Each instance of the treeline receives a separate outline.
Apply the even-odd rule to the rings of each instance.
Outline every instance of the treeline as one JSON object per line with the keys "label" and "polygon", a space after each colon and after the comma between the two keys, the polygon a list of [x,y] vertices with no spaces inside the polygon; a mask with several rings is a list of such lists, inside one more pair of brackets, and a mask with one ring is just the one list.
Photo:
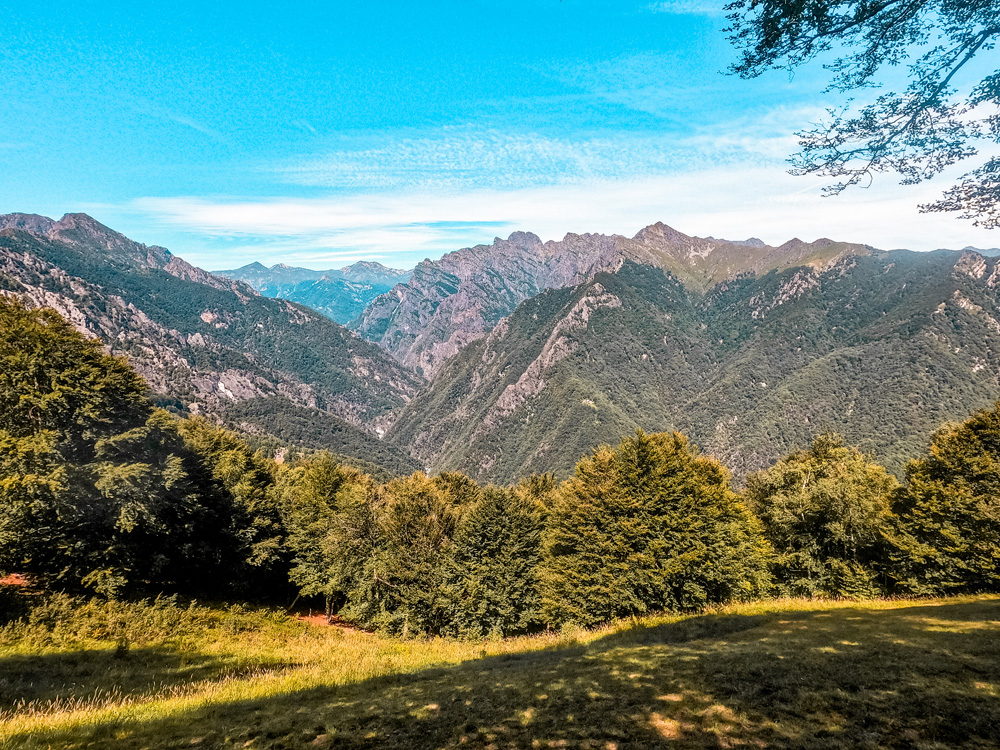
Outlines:
{"label": "treeline", "polygon": [[1000,591],[1000,405],[937,432],[927,455],[910,462],[904,485],[864,454],[830,434],[751,477],[742,493],[733,492],[727,470],[676,433],[636,434],[580,460],[572,478],[559,484],[552,475],[531,476],[512,487],[481,486],[457,472],[430,477],[420,473],[382,483],[322,452],[280,464],[252,450],[239,437],[202,419],[179,419],[151,406],[143,380],[122,360],[110,357],[51,310],[34,310],[0,299],[0,573],[22,573],[42,588],[125,598],[163,592],[245,598],[313,596],[346,619],[388,632],[480,636],[519,633],[571,623],[592,625],[618,617],[778,595],[856,597]]}

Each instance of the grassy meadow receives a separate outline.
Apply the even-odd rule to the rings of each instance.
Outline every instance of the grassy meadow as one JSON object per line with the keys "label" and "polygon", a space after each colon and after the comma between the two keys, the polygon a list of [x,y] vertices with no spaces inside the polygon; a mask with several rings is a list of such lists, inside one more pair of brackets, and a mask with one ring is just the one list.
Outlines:
{"label": "grassy meadow", "polygon": [[81,604],[57,597],[26,620],[0,630],[0,747],[55,748],[69,747],[172,748],[188,747],[313,748],[529,747],[628,748],[650,747],[983,748],[1000,746],[1000,596],[913,601],[827,602],[788,600],[722,608],[700,615],[629,620],[593,631],[571,631],[492,641],[406,640],[300,621],[277,612],[192,605]]}

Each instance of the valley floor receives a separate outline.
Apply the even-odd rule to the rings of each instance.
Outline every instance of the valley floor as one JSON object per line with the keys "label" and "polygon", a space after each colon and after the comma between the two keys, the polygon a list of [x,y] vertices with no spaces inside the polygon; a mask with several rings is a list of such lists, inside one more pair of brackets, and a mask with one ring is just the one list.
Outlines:
{"label": "valley floor", "polygon": [[8,630],[0,645],[0,746],[40,748],[84,747],[415,748],[462,747],[496,748],[569,747],[577,748],[740,747],[817,748],[1000,748],[1000,597],[970,597],[917,601],[840,602],[782,601],[730,607],[699,616],[638,619],[601,629],[495,641],[399,640],[261,613],[220,611],[195,628],[127,648],[102,640],[47,642]]}

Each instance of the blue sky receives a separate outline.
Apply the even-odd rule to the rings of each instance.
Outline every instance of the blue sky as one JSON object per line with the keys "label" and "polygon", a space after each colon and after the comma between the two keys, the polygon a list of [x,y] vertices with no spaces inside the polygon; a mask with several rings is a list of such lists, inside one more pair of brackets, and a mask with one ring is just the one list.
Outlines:
{"label": "blue sky", "polygon": [[818,119],[828,104],[819,67],[745,82],[720,74],[734,54],[723,35],[722,3],[689,0],[646,2],[566,0],[325,3],[57,3],[0,1],[0,212],[21,211],[54,215],[81,210],[143,242],[161,244],[204,268],[231,267],[255,260],[334,268],[364,257],[400,267],[522,228],[554,240],[570,231],[632,234],[658,220],[692,234],[784,241],[828,236],[886,247],[999,246],[998,236],[947,216],[920,216],[914,206],[938,194],[949,178],[913,188],[899,187],[891,174],[839,198],[820,199],[821,181],[786,176],[784,159],[795,149],[794,131]]}

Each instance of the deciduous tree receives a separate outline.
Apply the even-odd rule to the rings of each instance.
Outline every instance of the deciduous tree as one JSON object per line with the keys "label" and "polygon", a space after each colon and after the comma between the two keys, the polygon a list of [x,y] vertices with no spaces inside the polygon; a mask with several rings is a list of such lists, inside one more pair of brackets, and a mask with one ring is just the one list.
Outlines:
{"label": "deciduous tree", "polygon": [[[861,107],[830,111],[830,121],[799,134],[801,150],[793,159],[795,174],[821,174],[838,180],[826,190],[837,194],[849,186],[868,183],[875,172],[896,171],[904,184],[914,184],[936,175],[948,166],[977,155],[979,145],[1000,143],[1000,118],[995,111],[1000,101],[1000,69],[972,65],[989,59],[1000,33],[1000,1],[991,0],[738,0],[726,6],[731,24],[727,31],[742,55],[731,71],[748,79],[774,68],[793,70],[823,54],[832,60],[825,65],[833,75],[827,91],[847,92],[878,89],[880,72],[908,65],[908,82],[900,93],[888,90]],[[925,211],[955,211],[989,229],[1000,226],[1000,157],[993,155],[963,177],[937,201],[920,207]]]}

